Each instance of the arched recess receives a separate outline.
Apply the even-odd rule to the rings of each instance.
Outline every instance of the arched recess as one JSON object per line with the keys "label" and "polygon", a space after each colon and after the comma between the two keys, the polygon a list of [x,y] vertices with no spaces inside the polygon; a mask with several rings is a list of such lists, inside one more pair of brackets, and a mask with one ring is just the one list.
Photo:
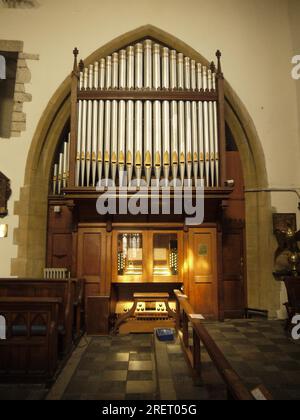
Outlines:
{"label": "arched recess", "polygon": [[[19,216],[19,227],[15,231],[15,242],[18,247],[18,258],[12,259],[11,275],[36,277],[41,276],[45,261],[46,244],[47,200],[49,181],[53,157],[62,131],[70,115],[70,77],[67,77],[57,90],[49,102],[40,120],[33,138],[27,160],[24,184],[20,193],[20,200],[15,203],[15,214]],[[247,264],[248,278],[248,306],[269,310],[270,316],[274,316],[279,308],[279,287],[272,278],[272,257],[270,251],[272,244],[271,208],[270,197],[267,193],[246,193]],[[225,85],[226,105],[226,121],[236,141],[242,161],[246,188],[259,188],[267,186],[267,175],[263,150],[253,122],[246,109],[227,81]],[[146,37],[151,37],[174,48],[204,64],[208,64],[207,60],[196,51],[175,37],[151,25],[146,25],[123,35],[113,40],[90,55],[85,61],[87,65],[118,50],[127,45]]]}

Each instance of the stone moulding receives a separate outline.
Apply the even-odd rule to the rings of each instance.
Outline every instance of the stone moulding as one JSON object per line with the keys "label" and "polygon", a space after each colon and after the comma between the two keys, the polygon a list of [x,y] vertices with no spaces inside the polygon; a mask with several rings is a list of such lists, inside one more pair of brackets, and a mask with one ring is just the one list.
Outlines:
{"label": "stone moulding", "polygon": [[13,110],[11,116],[11,122],[10,137],[20,137],[22,132],[26,130],[26,115],[23,111],[23,106],[24,102],[32,102],[32,95],[26,92],[25,85],[31,81],[31,73],[27,65],[27,60],[39,60],[39,55],[35,54],[28,54],[23,52],[23,41],[0,40],[0,51],[4,53],[7,52],[14,52],[18,54],[15,85]]}

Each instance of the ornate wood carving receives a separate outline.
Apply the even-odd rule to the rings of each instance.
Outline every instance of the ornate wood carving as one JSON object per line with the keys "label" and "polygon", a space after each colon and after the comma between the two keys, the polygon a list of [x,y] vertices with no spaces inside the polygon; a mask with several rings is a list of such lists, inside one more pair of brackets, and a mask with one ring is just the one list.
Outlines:
{"label": "ornate wood carving", "polygon": [[282,231],[286,231],[289,227],[294,231],[298,230],[297,229],[296,214],[294,213],[274,213],[273,216],[273,228],[274,234],[277,230]]}
{"label": "ornate wood carving", "polygon": [[7,203],[11,195],[10,181],[1,171],[0,173],[0,217],[4,217],[8,214]]}

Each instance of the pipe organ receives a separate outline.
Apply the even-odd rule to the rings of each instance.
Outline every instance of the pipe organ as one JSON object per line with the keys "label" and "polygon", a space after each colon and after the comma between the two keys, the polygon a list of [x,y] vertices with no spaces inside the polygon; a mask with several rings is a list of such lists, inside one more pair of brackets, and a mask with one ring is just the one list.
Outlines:
{"label": "pipe organ", "polygon": [[[222,234],[229,236],[229,229],[225,222],[227,207],[233,188],[227,185],[226,161],[231,162],[225,152],[224,79],[221,66],[221,53],[217,51],[217,64],[201,62],[197,55],[191,56],[150,38],[143,38],[93,62],[77,62],[78,50],[74,49],[74,64],[71,76],[71,107],[70,132],[61,137],[53,163],[48,217],[47,268],[65,268],[74,277],[85,277],[85,289],[88,330],[92,331],[99,321],[103,323],[100,331],[108,331],[109,321],[115,321],[120,326],[118,319],[128,319],[124,329],[141,332],[145,321],[150,329],[159,322],[174,323],[172,311],[159,310],[157,296],[162,293],[169,297],[172,310],[173,290],[183,286],[196,310],[209,317],[222,318],[226,306],[236,301],[236,307],[241,306],[241,281],[223,281],[222,254],[227,255],[223,246],[229,248],[237,237],[236,230],[227,242],[222,240]],[[105,188],[115,183],[117,195],[123,196],[121,187],[129,187],[124,195],[129,201],[139,187],[154,185],[160,199],[165,194],[164,187],[171,186],[170,199],[176,198],[172,187],[174,179],[177,185],[190,185],[194,199],[196,185],[205,185],[204,223],[196,226],[186,225],[187,209],[178,214],[170,203],[170,213],[165,215],[161,200],[155,195],[160,211],[147,214],[98,214],[96,204],[100,194],[96,189],[99,184]],[[148,309],[137,311],[130,310],[135,293],[149,294]],[[237,260],[235,266],[239,267],[242,253],[230,257]],[[97,319],[94,305],[99,305],[98,313],[105,314]],[[136,297],[137,306],[147,301]],[[151,201],[152,192],[144,195]]]}
{"label": "pipe organ", "polygon": [[[223,82],[219,52],[217,53],[218,68],[213,63],[209,66],[198,62],[173,49],[169,48],[150,39],[147,39],[116,52],[89,65],[85,65],[82,61],[77,65],[77,49],[75,55],[72,88],[72,103],[71,144],[70,149],[61,151],[53,169],[53,194],[59,194],[67,187],[80,189],[85,188],[95,188],[99,183],[107,187],[111,181],[117,186],[132,186],[150,185],[152,181],[162,186],[167,186],[173,180],[179,178],[182,185],[186,179],[190,187],[202,182],[206,188],[220,188],[224,186],[222,174],[224,163],[222,154],[224,147],[223,109],[224,105]],[[70,159],[70,178],[67,174],[65,159]]]}

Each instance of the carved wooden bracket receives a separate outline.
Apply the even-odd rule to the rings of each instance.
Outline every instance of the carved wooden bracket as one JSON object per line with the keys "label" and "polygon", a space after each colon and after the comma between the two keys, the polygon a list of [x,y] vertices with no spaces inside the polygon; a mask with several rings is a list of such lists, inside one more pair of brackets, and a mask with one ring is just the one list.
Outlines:
{"label": "carved wooden bracket", "polygon": [[7,203],[11,195],[10,181],[1,171],[0,173],[0,217],[4,217],[8,215]]}

